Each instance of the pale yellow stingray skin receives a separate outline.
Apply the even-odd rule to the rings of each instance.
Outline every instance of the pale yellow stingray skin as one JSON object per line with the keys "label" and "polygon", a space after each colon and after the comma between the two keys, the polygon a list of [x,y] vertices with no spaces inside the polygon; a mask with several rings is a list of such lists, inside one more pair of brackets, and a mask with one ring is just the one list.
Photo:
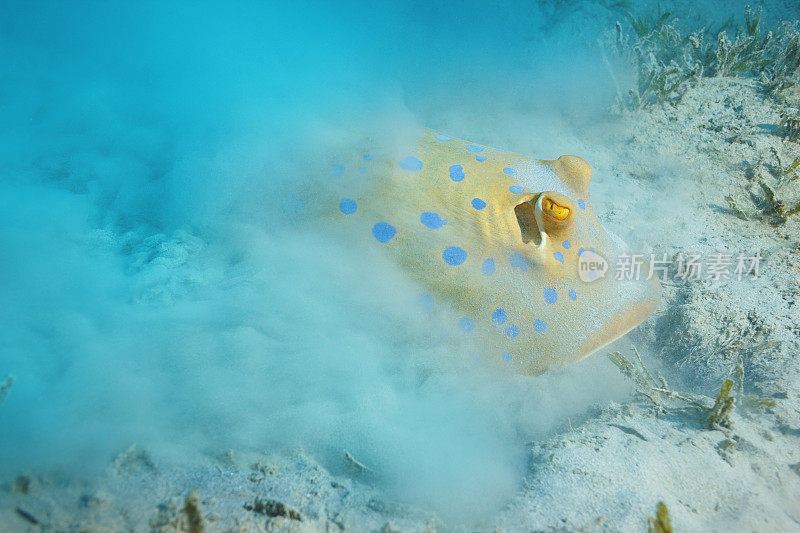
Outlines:
{"label": "pale yellow stingray skin", "polygon": [[[590,166],[578,156],[563,156],[553,161],[534,161],[523,156],[476,145],[429,130],[421,131],[416,146],[361,162],[346,162],[343,175],[333,180],[341,201],[357,206],[354,212],[331,205],[330,211],[358,236],[384,251],[430,294],[437,304],[448,305],[460,315],[463,334],[479,340],[481,357],[524,374],[537,374],[553,366],[581,359],[631,330],[649,316],[659,302],[660,287],[656,277],[646,280],[649,271],[644,266],[640,281],[616,281],[613,264],[604,277],[592,282],[581,281],[578,272],[579,251],[593,250],[612,264],[621,251],[595,217],[589,197]],[[423,212],[437,213],[445,224],[428,228],[420,219]],[[378,223],[378,236],[390,224],[397,232],[383,243],[372,232]],[[487,204],[481,210],[472,205],[476,197]],[[464,174],[451,172],[452,165],[460,165]],[[460,247],[465,256],[451,247]],[[486,265],[491,258],[495,268]]]}

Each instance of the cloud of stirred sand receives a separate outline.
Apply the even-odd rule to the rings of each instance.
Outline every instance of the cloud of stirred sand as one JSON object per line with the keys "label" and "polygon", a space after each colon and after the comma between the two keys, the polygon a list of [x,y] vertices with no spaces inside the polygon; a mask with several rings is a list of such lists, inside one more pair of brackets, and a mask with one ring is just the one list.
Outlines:
{"label": "cloud of stirred sand", "polygon": [[[600,112],[610,95],[590,46],[571,27],[548,23],[547,13],[526,6],[413,2],[391,6],[319,3],[277,9],[257,2],[233,11],[221,4],[87,3],[77,7],[10,5],[1,43],[16,60],[2,64],[0,151],[0,329],[0,373],[12,372],[18,379],[0,411],[2,471],[55,467],[77,472],[100,467],[134,440],[165,461],[194,459],[229,449],[273,451],[302,447],[335,472],[341,472],[344,448],[372,469],[378,487],[397,499],[433,508],[446,518],[475,519],[497,510],[520,486],[527,462],[525,442],[548,434],[621,385],[609,366],[593,360],[537,378],[501,375],[479,367],[449,368],[462,347],[443,325],[452,321],[446,309],[427,316],[419,312],[411,283],[381,258],[360,256],[308,228],[292,194],[317,179],[316,170],[353,139],[424,124],[479,142],[521,151],[538,146],[549,157],[576,148],[573,138],[558,139],[564,110],[583,115]],[[370,296],[388,289],[400,295],[388,301]]]}

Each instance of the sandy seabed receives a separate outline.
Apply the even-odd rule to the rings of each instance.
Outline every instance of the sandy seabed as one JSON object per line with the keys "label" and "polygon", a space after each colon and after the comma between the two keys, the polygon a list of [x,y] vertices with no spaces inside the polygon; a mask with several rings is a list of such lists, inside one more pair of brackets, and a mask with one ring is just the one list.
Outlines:
{"label": "sandy seabed", "polygon": [[[726,378],[743,371],[742,389],[722,423],[709,424],[709,413],[667,393],[642,390],[624,399],[588,406],[579,418],[568,419],[550,438],[530,443],[519,492],[491,517],[469,525],[424,508],[393,501],[373,486],[370,466],[342,450],[342,473],[330,473],[309,454],[262,455],[234,450],[209,459],[205,466],[162,464],[137,445],[119,454],[102,474],[81,482],[47,473],[21,472],[0,482],[0,531],[386,531],[644,531],[662,501],[676,531],[800,531],[800,306],[800,214],[778,224],[769,213],[769,188],[786,207],[800,203],[800,182],[781,172],[800,157],[800,144],[786,139],[778,126],[784,107],[761,93],[755,79],[711,77],[691,83],[679,100],[623,113],[609,113],[602,126],[565,116],[582,155],[594,168],[601,200],[595,207],[603,224],[643,253],[673,258],[680,253],[761,256],[757,279],[684,280],[673,277],[663,282],[663,299],[656,313],[614,348],[633,361],[631,345],[636,346],[648,368],[663,375],[669,391],[686,394],[711,408]],[[605,349],[580,364],[609,365]],[[522,124],[529,118],[523,109],[516,119]]]}

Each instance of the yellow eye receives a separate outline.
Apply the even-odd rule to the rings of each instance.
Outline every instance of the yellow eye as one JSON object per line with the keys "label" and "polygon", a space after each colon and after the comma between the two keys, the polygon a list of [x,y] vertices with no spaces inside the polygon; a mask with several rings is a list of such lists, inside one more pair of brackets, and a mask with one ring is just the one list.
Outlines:
{"label": "yellow eye", "polygon": [[548,197],[543,199],[542,205],[543,209],[549,213],[552,217],[558,220],[562,221],[568,218],[570,214],[570,208],[565,206],[560,205]]}

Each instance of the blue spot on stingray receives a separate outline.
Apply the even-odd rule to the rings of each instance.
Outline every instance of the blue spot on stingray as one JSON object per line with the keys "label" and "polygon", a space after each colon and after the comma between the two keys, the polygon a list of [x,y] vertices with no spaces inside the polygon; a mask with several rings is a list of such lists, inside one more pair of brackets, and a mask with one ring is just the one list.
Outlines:
{"label": "blue spot on stingray", "polygon": [[505,362],[509,362],[512,360],[512,356],[509,352],[505,351],[502,354],[502,358]]}
{"label": "blue spot on stingray", "polygon": [[473,144],[471,144],[466,147],[467,149],[468,150],[472,152],[481,152],[485,149],[484,148]]}
{"label": "blue spot on stingray", "polygon": [[447,141],[451,140],[451,137],[438,133],[437,133],[433,136],[437,139],[441,141]]}
{"label": "blue spot on stingray", "polygon": [[399,162],[399,166],[404,169],[411,171],[418,171],[423,168],[423,164],[417,157],[410,156],[403,159]]}
{"label": "blue spot on stingray", "polygon": [[568,240],[566,240],[562,242],[562,246],[566,249],[569,249],[571,246],[571,242]]}
{"label": "blue spot on stingray", "polygon": [[518,252],[514,252],[510,257],[510,262],[511,266],[515,268],[519,268],[522,272],[526,272],[528,268],[528,262],[524,256]]}
{"label": "blue spot on stingray", "polygon": [[557,292],[552,288],[546,288],[543,293],[546,303],[550,304],[554,304],[557,300]]}
{"label": "blue spot on stingray", "polygon": [[584,199],[578,199],[576,203],[581,210],[585,210],[586,208],[586,204]]}
{"label": "blue spot on stingray", "polygon": [[480,210],[484,209],[487,205],[485,201],[479,198],[474,198],[471,202],[472,207],[476,209],[476,210]]}
{"label": "blue spot on stingray", "polygon": [[372,155],[368,153],[367,153],[363,155],[363,159],[367,161],[373,160],[372,159]]}
{"label": "blue spot on stingray", "polygon": [[568,297],[573,301],[576,301],[577,299],[577,294],[575,290],[574,289],[570,289],[568,293]]}
{"label": "blue spot on stingray", "polygon": [[488,258],[483,262],[482,267],[482,273],[487,276],[491,276],[495,271],[495,264],[494,259]]}
{"label": "blue spot on stingray", "polygon": [[331,173],[337,176],[340,176],[344,174],[345,168],[343,165],[339,164],[334,164],[331,168]]}
{"label": "blue spot on stingray", "polygon": [[474,324],[470,318],[466,317],[460,318],[459,325],[460,329],[466,333],[471,333],[474,329]]}
{"label": "blue spot on stingray", "polygon": [[366,167],[360,166],[362,167],[358,167],[358,171],[361,173],[363,173],[367,171]]}
{"label": "blue spot on stingray", "polygon": [[524,192],[524,188],[521,186],[517,185],[513,185],[509,187],[509,191],[515,194],[519,194]]}
{"label": "blue spot on stingray", "polygon": [[487,158],[487,156],[480,155],[476,155],[476,159],[478,162],[482,162],[486,160]]}
{"label": "blue spot on stingray", "polygon": [[440,215],[434,212],[423,212],[420,216],[420,222],[429,228],[434,229],[438,229],[442,227],[447,224],[447,221],[441,218]]}
{"label": "blue spot on stingray", "polygon": [[465,173],[462,165],[453,165],[449,167],[449,171],[450,177],[454,182],[458,182],[462,181],[465,177]]}
{"label": "blue spot on stingray", "polygon": [[443,252],[442,257],[444,261],[448,264],[453,266],[457,266],[463,264],[467,258],[467,252],[463,249],[457,246],[451,246],[446,248]]}
{"label": "blue spot on stingray", "polygon": [[390,224],[383,222],[379,222],[373,226],[372,231],[375,238],[381,243],[385,243],[392,239],[396,234],[396,228]]}
{"label": "blue spot on stingray", "polygon": [[564,264],[564,257],[562,253],[560,252],[554,252],[553,255],[555,259],[563,264]]}
{"label": "blue spot on stingray", "polygon": [[547,329],[547,324],[544,320],[540,319],[536,319],[533,323],[534,330],[539,333],[544,333]]}
{"label": "blue spot on stingray", "polygon": [[434,299],[430,294],[424,293],[419,295],[419,302],[425,311],[429,312],[433,310],[434,306]]}
{"label": "blue spot on stingray", "polygon": [[503,172],[508,175],[515,175],[517,174],[517,170],[513,168],[509,167],[505,167],[504,169],[503,167]]}
{"label": "blue spot on stingray", "polygon": [[355,201],[349,198],[345,198],[340,201],[339,208],[343,214],[348,215],[355,213],[357,209],[357,205]]}
{"label": "blue spot on stingray", "polygon": [[514,324],[511,324],[511,325],[507,327],[506,332],[507,335],[512,338],[516,338],[519,334],[520,332],[519,327]]}
{"label": "blue spot on stingray", "polygon": [[491,317],[493,321],[499,325],[501,325],[505,323],[507,319],[507,315],[505,309],[499,308],[492,313]]}
{"label": "blue spot on stingray", "polygon": [[578,256],[580,256],[586,251],[583,247],[579,247],[578,254]]}

